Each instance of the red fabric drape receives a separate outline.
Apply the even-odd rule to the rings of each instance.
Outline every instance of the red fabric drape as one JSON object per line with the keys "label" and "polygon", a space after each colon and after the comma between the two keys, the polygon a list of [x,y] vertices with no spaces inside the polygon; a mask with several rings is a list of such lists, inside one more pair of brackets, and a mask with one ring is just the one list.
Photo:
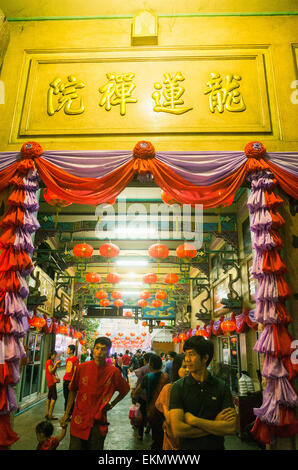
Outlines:
{"label": "red fabric drape", "polygon": [[10,183],[10,181],[14,175],[18,166],[18,162],[15,162],[7,168],[3,170],[2,171],[0,174],[0,192],[2,192]]}
{"label": "red fabric drape", "polygon": [[267,161],[269,167],[272,172],[277,180],[282,189],[288,194],[289,194],[295,199],[297,199],[298,189],[298,180],[295,176],[288,172],[282,169],[271,162]]}
{"label": "red fabric drape", "polygon": [[109,201],[119,195],[133,178],[133,161],[128,162],[113,172],[106,176],[98,179],[94,178],[80,178],[70,174],[40,157],[35,159],[35,163],[40,176],[43,181],[49,189],[59,196],[70,202],[89,204],[98,204]]}

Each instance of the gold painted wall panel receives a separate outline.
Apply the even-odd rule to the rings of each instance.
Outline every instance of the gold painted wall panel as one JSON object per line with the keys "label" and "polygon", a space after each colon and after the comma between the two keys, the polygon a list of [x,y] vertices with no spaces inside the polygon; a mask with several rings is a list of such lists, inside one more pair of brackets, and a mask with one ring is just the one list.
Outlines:
{"label": "gold painted wall panel", "polygon": [[[13,134],[15,139],[26,136],[67,135],[80,136],[84,134],[89,135],[187,133],[195,134],[206,133],[270,133],[272,129],[268,96],[269,92],[265,76],[266,70],[267,48],[248,50],[244,49],[231,51],[190,49],[133,51],[129,49],[111,51],[60,53],[56,51],[44,52],[27,51],[22,80],[25,86],[24,101],[19,103],[20,122],[15,120]],[[108,73],[119,74],[133,74],[130,82],[136,87],[124,95],[122,115],[120,113],[120,97],[117,104],[111,106],[109,112],[105,109],[107,101],[100,106],[100,102],[104,97],[104,91],[100,92],[109,81],[107,77]],[[57,76],[61,79],[60,83],[67,84],[70,74],[79,82],[83,82],[82,88],[75,90],[75,96],[69,110],[75,114],[68,114],[63,106],[58,112],[58,100],[68,99],[60,94],[52,96],[53,109],[52,116],[47,111],[47,95],[51,89],[50,85]],[[180,86],[179,98],[170,103],[170,98],[165,93],[165,76],[168,72],[172,80],[177,73],[181,73],[179,81],[175,81],[174,88]],[[220,91],[216,85],[213,94],[207,84],[211,79],[211,73],[219,74],[222,81]],[[240,103],[228,105],[227,98],[224,105],[223,95],[230,96],[235,92],[240,93]],[[160,85],[160,112],[155,111],[156,103],[152,96],[153,92],[158,93],[154,86],[157,81]],[[216,105],[209,104],[211,92]],[[227,85],[228,74],[231,82]]]}

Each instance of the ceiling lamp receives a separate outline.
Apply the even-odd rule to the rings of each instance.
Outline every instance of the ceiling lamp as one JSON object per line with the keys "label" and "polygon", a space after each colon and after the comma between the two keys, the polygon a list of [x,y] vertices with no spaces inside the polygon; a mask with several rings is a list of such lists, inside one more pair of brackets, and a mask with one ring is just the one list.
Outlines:
{"label": "ceiling lamp", "polygon": [[85,243],[81,244],[78,244],[74,246],[73,251],[74,256],[80,257],[83,258],[88,258],[92,256],[93,252],[93,248],[92,246]]}

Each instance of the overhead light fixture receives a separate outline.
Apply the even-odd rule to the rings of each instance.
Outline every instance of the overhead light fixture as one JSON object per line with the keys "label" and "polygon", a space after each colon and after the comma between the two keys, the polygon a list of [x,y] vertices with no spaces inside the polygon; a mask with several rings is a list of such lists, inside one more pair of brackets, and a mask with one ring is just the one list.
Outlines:
{"label": "overhead light fixture", "polygon": [[132,297],[137,296],[137,298],[140,294],[140,291],[123,291],[123,296],[130,296]]}
{"label": "overhead light fixture", "polygon": [[130,287],[142,286],[143,284],[142,282],[130,281],[121,281],[118,285],[120,286],[118,287],[125,286],[132,286]]}
{"label": "overhead light fixture", "polygon": [[117,259],[116,261],[116,265],[121,266],[131,266],[129,267],[135,266],[133,267],[140,266],[147,266],[148,264],[148,260],[142,259],[132,258],[128,258],[126,259]]}

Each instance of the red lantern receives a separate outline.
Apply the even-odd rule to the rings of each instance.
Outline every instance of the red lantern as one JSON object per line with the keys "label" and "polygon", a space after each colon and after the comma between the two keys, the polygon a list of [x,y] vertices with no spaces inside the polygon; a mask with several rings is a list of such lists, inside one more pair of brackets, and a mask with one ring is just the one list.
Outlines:
{"label": "red lantern", "polygon": [[220,325],[223,332],[223,333],[228,335],[236,329],[236,325],[234,321],[228,320],[226,320],[222,322],[221,325]]}
{"label": "red lantern", "polygon": [[109,306],[110,302],[110,301],[106,299],[101,299],[103,300],[99,300],[101,301],[99,302],[102,307],[106,307]]}
{"label": "red lantern", "polygon": [[158,300],[163,300],[167,298],[167,293],[165,291],[161,290],[160,290],[156,292],[155,297]]}
{"label": "red lantern", "polygon": [[152,284],[157,282],[157,275],[153,273],[148,273],[143,276],[143,282],[146,284]]}
{"label": "red lantern", "polygon": [[121,299],[122,297],[122,293],[118,291],[113,291],[111,295],[113,299]]}
{"label": "red lantern", "polygon": [[201,329],[197,329],[196,333],[194,334],[197,336],[206,336],[206,334],[205,330]]}
{"label": "red lantern", "polygon": [[120,250],[118,246],[114,244],[110,243],[106,243],[102,245],[101,245],[99,249],[100,255],[104,257],[113,258],[118,256],[120,252]]}
{"label": "red lantern", "polygon": [[119,274],[115,273],[109,273],[106,278],[107,282],[109,283],[116,284],[120,282],[121,280],[121,276]]}
{"label": "red lantern", "polygon": [[80,341],[80,344],[83,346],[87,345],[87,341],[84,339]]}
{"label": "red lantern", "polygon": [[126,311],[124,314],[125,317],[132,317],[133,315],[132,311]]}
{"label": "red lantern", "polygon": [[126,336],[125,339],[127,341],[131,340],[130,339],[130,337]]}
{"label": "red lantern", "polygon": [[194,245],[183,243],[176,248],[176,253],[177,257],[184,259],[190,259],[195,257],[197,253],[197,251]]}
{"label": "red lantern", "polygon": [[50,205],[55,207],[60,208],[66,207],[72,204],[72,203],[63,199],[59,196],[57,195],[48,188],[45,188],[43,192],[43,195],[46,202]]}
{"label": "red lantern", "polygon": [[148,252],[150,257],[158,259],[162,259],[166,258],[169,254],[169,250],[167,246],[166,245],[158,244],[154,244],[149,247]]}
{"label": "red lantern", "polygon": [[144,299],[149,299],[151,294],[150,293],[149,291],[145,291],[141,292],[139,296],[140,298],[146,300]]}
{"label": "red lantern", "polygon": [[108,332],[106,334],[107,337],[111,336],[111,334],[112,333]]}
{"label": "red lantern", "polygon": [[138,306],[142,308],[145,308],[148,304],[148,302],[146,300],[142,299],[138,301]]}
{"label": "red lantern", "polygon": [[143,328],[144,327],[148,326],[146,321],[143,321],[142,324]]}
{"label": "red lantern", "polygon": [[86,281],[90,283],[100,283],[101,279],[100,275],[96,273],[87,273],[85,277]]}
{"label": "red lantern", "polygon": [[160,300],[153,300],[152,302],[152,306],[156,308],[161,307],[162,305],[162,301]]}
{"label": "red lantern", "polygon": [[74,338],[80,340],[82,337],[82,333],[80,332],[75,332],[74,334]]}
{"label": "red lantern", "polygon": [[93,247],[87,244],[83,243],[84,244],[78,244],[74,246],[73,251],[74,256],[88,258],[92,256],[93,252]]}
{"label": "red lantern", "polygon": [[108,293],[107,292],[103,290],[100,290],[96,292],[96,298],[100,300],[105,299],[108,297]]}
{"label": "red lantern", "polygon": [[162,189],[161,194],[161,198],[165,204],[166,203],[168,205],[176,204],[180,204],[174,198],[164,191]]}
{"label": "red lantern", "polygon": [[46,324],[46,320],[44,318],[35,316],[30,322],[30,325],[38,329],[42,329]]}
{"label": "red lantern", "polygon": [[115,341],[119,340],[119,338],[120,337],[116,336],[114,338]]}
{"label": "red lantern", "polygon": [[147,334],[146,332],[142,332],[141,334],[144,338]]}
{"label": "red lantern", "polygon": [[123,333],[118,333],[118,336],[121,337],[123,336]]}
{"label": "red lantern", "polygon": [[113,304],[118,308],[123,306],[124,304],[124,302],[122,300],[118,299],[114,301]]}
{"label": "red lantern", "polygon": [[132,332],[131,331],[130,336],[134,337],[132,336],[135,336],[135,334],[136,333]]}
{"label": "red lantern", "polygon": [[160,327],[164,327],[165,326],[165,322],[161,321],[159,324]]}
{"label": "red lantern", "polygon": [[172,285],[177,283],[179,279],[178,275],[174,273],[171,273],[167,274],[164,278],[164,283],[169,284],[171,284]]}

